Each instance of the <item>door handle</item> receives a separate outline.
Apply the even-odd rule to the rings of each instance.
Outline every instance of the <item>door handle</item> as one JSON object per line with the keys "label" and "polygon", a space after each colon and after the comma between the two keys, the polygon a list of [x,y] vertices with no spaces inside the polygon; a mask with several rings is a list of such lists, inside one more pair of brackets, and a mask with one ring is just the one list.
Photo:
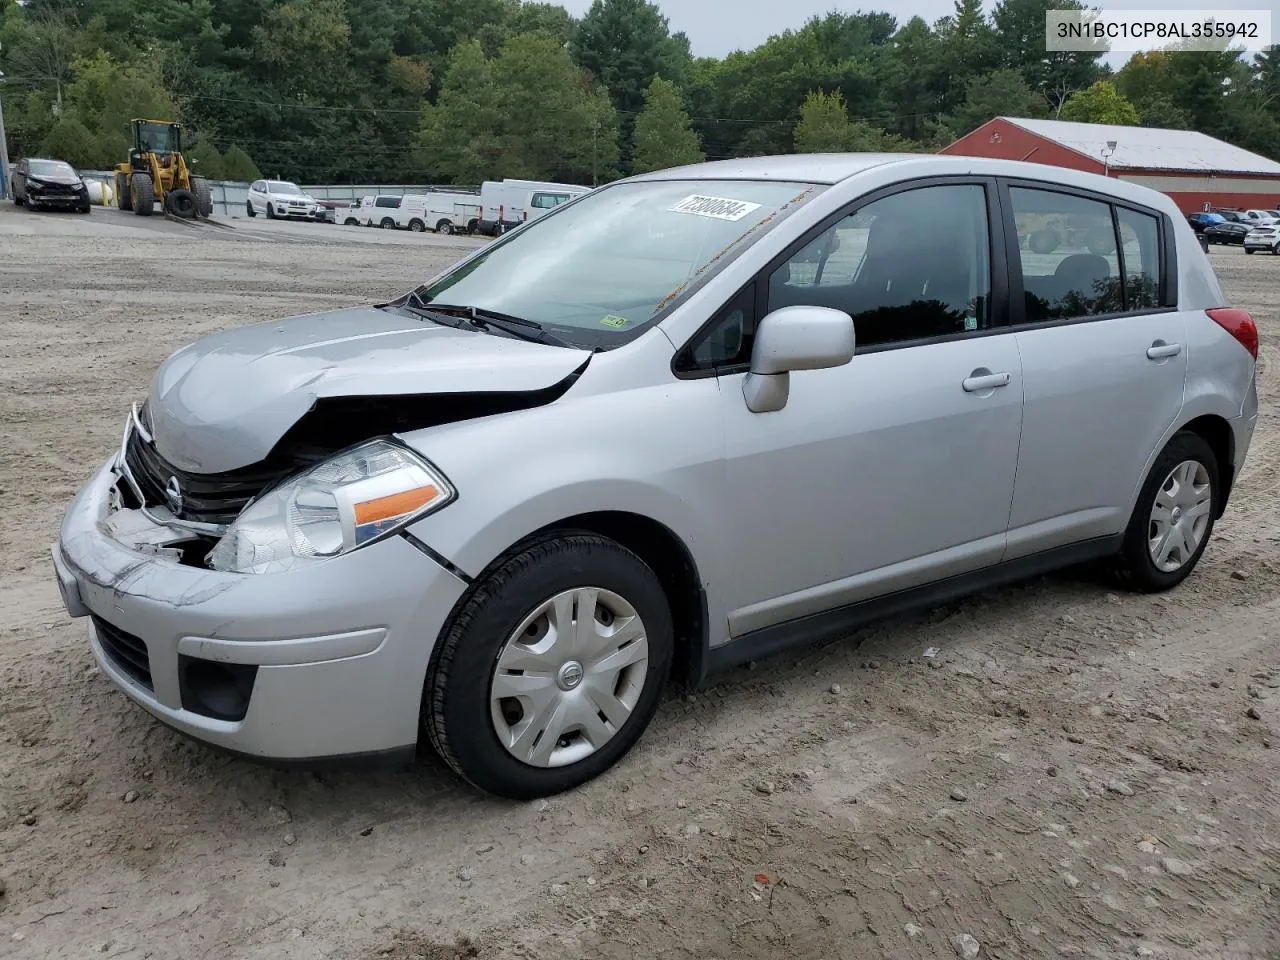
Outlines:
{"label": "door handle", "polygon": [[1148,359],[1155,360],[1165,359],[1177,356],[1181,351],[1181,344],[1170,344],[1161,340],[1157,340],[1146,350],[1146,355]]}
{"label": "door handle", "polygon": [[1007,372],[999,373],[991,373],[984,370],[975,370],[972,375],[962,381],[962,387],[967,392],[980,392],[1006,386],[1011,382],[1011,374]]}

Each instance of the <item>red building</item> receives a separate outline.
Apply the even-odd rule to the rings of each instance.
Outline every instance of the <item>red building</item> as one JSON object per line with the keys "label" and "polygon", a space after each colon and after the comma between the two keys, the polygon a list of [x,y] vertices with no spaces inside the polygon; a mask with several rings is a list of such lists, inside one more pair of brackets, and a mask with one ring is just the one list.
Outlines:
{"label": "red building", "polygon": [[1280,209],[1280,163],[1197,132],[1137,127],[999,117],[986,123],[940,151],[944,154],[1020,160],[1070,168],[1114,177],[1162,191],[1174,199],[1184,213],[1220,208],[1235,209]]}

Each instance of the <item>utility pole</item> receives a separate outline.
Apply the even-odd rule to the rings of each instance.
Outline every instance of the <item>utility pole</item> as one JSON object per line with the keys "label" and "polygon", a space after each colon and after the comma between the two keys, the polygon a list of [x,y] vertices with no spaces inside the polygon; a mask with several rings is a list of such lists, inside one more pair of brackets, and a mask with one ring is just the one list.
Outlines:
{"label": "utility pole", "polygon": [[[593,118],[592,127],[593,138],[592,143],[592,173],[593,187],[598,186],[597,177],[597,149],[599,122],[599,118]],[[3,129],[2,117],[0,117],[0,134]]]}
{"label": "utility pole", "polygon": [[[7,142],[4,124],[3,109],[3,99],[0,95],[0,198],[6,198],[9,187],[9,159],[7,149]],[[3,71],[0,71],[0,89],[2,89],[5,81]]]}

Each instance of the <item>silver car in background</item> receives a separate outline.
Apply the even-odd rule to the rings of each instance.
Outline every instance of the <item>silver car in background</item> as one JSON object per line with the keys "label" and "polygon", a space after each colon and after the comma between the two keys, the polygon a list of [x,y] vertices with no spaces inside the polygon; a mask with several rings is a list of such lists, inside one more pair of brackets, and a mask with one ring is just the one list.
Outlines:
{"label": "silver car in background", "polygon": [[88,617],[90,648],[108,679],[163,722],[203,740],[255,758],[300,762],[360,755],[403,760],[426,738],[461,777],[493,793],[524,799],[570,788],[608,769],[640,738],[670,678],[694,685],[726,667],[847,631],[870,618],[1082,561],[1106,560],[1133,590],[1166,591],[1192,573],[1225,506],[1255,429],[1257,329],[1246,312],[1230,308],[1192,231],[1170,198],[1135,185],[1062,169],[992,159],[838,154],[720,162],[648,174],[592,191],[486,247],[396,301],[219,332],[179,351],[159,368],[146,401],[126,414],[119,448],[76,495],[52,557],[70,614]]}

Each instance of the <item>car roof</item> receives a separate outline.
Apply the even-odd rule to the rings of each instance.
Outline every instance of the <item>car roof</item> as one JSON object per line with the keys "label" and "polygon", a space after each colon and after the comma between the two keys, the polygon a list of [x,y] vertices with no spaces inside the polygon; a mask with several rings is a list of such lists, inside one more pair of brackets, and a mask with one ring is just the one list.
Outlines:
{"label": "car roof", "polygon": [[715,179],[728,180],[769,180],[832,185],[858,176],[872,169],[892,166],[900,168],[904,179],[935,176],[995,176],[1024,179],[1094,191],[1181,217],[1181,212],[1167,195],[1141,185],[1092,173],[1032,162],[952,155],[898,153],[849,153],[773,156],[709,162],[647,173],[620,182]]}

